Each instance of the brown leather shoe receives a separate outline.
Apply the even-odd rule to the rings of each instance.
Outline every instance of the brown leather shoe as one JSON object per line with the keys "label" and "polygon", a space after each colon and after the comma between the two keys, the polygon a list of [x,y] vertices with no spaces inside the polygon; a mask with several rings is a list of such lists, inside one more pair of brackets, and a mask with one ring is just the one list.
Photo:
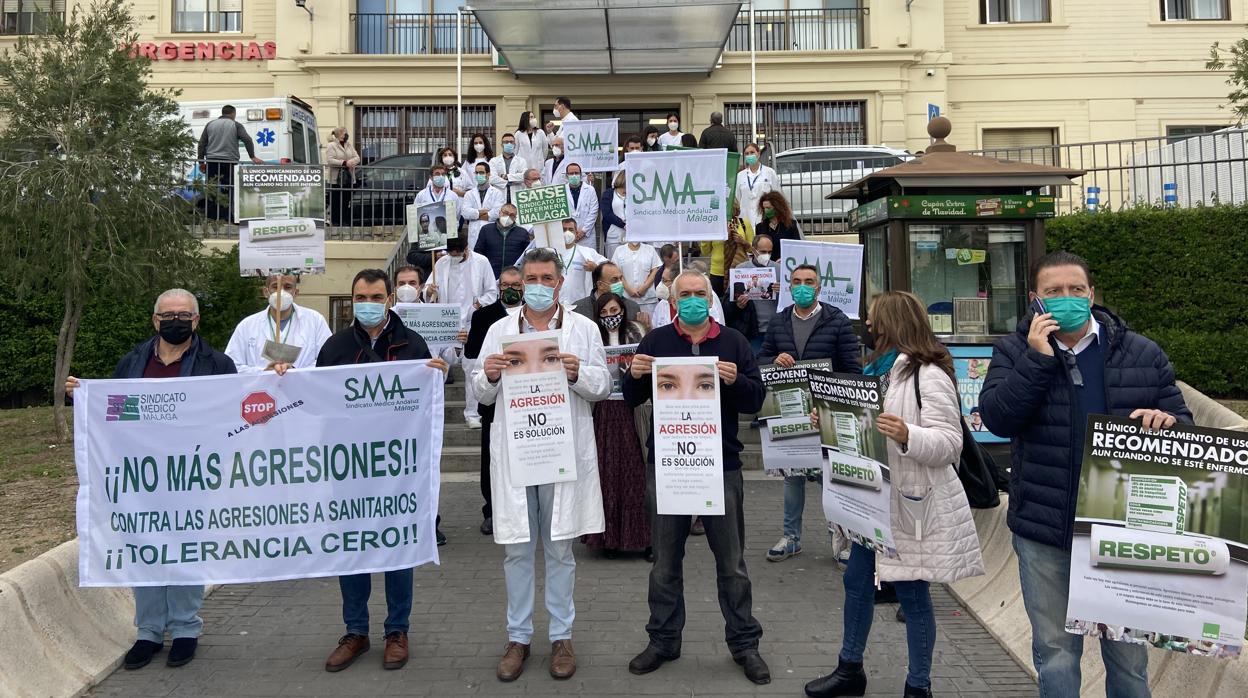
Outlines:
{"label": "brown leather shoe", "polygon": [[576,670],[576,661],[571,640],[560,640],[552,643],[550,663],[550,675],[556,679],[566,679],[572,677]]}
{"label": "brown leather shoe", "polygon": [[514,681],[522,674],[525,660],[530,656],[530,645],[513,642],[508,642],[503,655],[498,665],[496,673],[498,680],[505,682]]}
{"label": "brown leather shoe", "polygon": [[384,670],[396,670],[402,668],[408,660],[408,638],[406,632],[396,631],[386,636],[383,663]]}
{"label": "brown leather shoe", "polygon": [[339,641],[338,646],[326,661],[325,670],[331,672],[338,672],[348,667],[361,655],[370,650],[370,641],[366,636],[353,634],[345,634]]}

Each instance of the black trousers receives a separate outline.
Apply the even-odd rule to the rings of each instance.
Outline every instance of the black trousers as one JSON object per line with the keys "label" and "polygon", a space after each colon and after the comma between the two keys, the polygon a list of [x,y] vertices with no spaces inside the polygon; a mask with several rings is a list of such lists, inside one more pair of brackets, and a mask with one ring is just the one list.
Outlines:
{"label": "black trousers", "polygon": [[[747,572],[744,555],[743,483],[741,470],[724,472],[725,514],[721,516],[700,516],[706,532],[706,538],[715,559],[718,600],[725,622],[725,641],[732,655],[758,647],[762,627],[752,614],[752,587]],[[646,627],[650,644],[660,655],[673,659],[680,654],[682,633],[686,617],[684,595],[683,562],[685,546],[692,524],[692,515],[658,515],[656,506],[654,464],[649,464],[647,481],[647,503],[652,523],[652,544],[655,560],[649,578],[648,598],[650,617]]]}
{"label": "black trousers", "polygon": [[480,487],[484,503],[482,510],[483,517],[487,519],[492,518],[492,501],[490,467],[490,439],[492,419],[485,419],[482,413],[481,444]]}

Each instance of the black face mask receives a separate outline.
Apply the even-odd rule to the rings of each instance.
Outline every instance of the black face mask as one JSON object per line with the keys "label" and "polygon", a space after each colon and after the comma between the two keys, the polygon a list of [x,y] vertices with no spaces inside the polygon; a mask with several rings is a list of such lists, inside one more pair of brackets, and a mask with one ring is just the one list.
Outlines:
{"label": "black face mask", "polygon": [[173,345],[179,345],[187,341],[191,336],[193,331],[192,326],[192,320],[180,320],[175,318],[166,320],[162,319],[159,323],[159,334],[162,339]]}
{"label": "black face mask", "polygon": [[862,333],[862,339],[864,347],[865,347],[869,353],[875,350],[877,337],[872,331],[864,326]]}
{"label": "black face mask", "polygon": [[504,305],[511,306],[519,304],[522,299],[522,292],[513,288],[506,288],[501,290],[500,294],[500,298]]}

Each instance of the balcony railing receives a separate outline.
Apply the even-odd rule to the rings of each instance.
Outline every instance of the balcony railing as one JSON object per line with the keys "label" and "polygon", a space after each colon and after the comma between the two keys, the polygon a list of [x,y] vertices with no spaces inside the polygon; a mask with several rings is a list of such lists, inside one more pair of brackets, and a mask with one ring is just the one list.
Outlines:
{"label": "balcony railing", "polygon": [[[755,50],[759,52],[792,51],[833,51],[858,50],[864,46],[865,26],[869,8],[860,6],[846,9],[831,9],[755,11]],[[741,11],[731,30],[725,49],[731,52],[748,52],[750,48],[750,20],[748,11]]]}
{"label": "balcony railing", "polygon": [[[361,54],[441,55],[456,53],[456,13],[411,13],[403,14],[389,13],[385,14],[351,14],[350,18],[354,28],[355,52]],[[462,33],[460,50],[465,54],[490,54],[490,45],[487,35],[471,14],[464,14],[461,21]]]}

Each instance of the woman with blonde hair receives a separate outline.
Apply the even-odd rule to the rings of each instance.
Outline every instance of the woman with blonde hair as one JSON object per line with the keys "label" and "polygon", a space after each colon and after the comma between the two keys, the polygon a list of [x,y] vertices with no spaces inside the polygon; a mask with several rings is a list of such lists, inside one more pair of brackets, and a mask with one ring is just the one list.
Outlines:
{"label": "woman with blonde hair", "polygon": [[349,217],[345,215],[350,201],[354,179],[355,168],[360,164],[361,158],[349,141],[349,135],[346,127],[336,127],[331,133],[331,139],[326,148],[326,160],[329,166],[329,180],[328,184],[330,223],[335,226],[350,225]]}
{"label": "woman with blonde hair", "polygon": [[932,332],[923,303],[913,293],[893,291],[877,295],[870,304],[866,324],[876,345],[863,374],[886,377],[884,404],[875,426],[887,439],[887,459],[891,475],[891,525],[898,558],[888,558],[854,542],[843,578],[845,589],[843,642],[836,671],[806,684],[805,693],[813,698],[864,695],[867,679],[863,666],[863,654],[873,619],[875,579],[893,584],[905,615],[909,661],[904,696],[931,696],[930,677],[936,630],[929,583],[949,583],[984,573],[978,536],[963,487],[955,470],[962,448],[961,412],[951,354]]}

